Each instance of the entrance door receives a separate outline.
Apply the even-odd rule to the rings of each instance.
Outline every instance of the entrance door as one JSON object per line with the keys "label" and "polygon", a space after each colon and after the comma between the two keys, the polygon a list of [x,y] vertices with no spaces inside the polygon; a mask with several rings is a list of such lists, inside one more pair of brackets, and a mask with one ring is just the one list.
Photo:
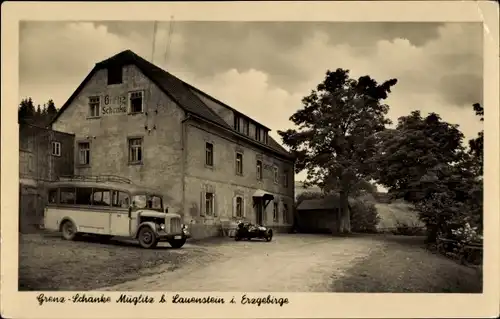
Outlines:
{"label": "entrance door", "polygon": [[263,207],[262,200],[263,199],[259,198],[255,200],[255,210],[256,220],[256,224],[261,225],[262,225],[263,221]]}

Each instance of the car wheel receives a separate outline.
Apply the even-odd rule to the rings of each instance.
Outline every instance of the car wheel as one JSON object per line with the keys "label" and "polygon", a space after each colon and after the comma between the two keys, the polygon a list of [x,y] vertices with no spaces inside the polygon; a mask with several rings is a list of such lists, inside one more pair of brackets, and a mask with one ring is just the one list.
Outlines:
{"label": "car wheel", "polygon": [[77,232],[76,227],[73,222],[69,221],[65,221],[62,226],[61,229],[63,238],[67,240],[73,240],[76,238]]}
{"label": "car wheel", "polygon": [[177,240],[173,240],[169,241],[169,243],[173,249],[174,248],[177,249],[182,247],[186,242],[186,238],[182,238],[184,239]]}
{"label": "car wheel", "polygon": [[266,241],[269,242],[272,240],[273,235],[274,234],[270,231],[265,238]]}
{"label": "car wheel", "polygon": [[140,229],[138,236],[138,238],[140,246],[147,249],[156,247],[157,243],[158,245],[158,240],[156,235],[154,231],[149,227],[144,227]]}

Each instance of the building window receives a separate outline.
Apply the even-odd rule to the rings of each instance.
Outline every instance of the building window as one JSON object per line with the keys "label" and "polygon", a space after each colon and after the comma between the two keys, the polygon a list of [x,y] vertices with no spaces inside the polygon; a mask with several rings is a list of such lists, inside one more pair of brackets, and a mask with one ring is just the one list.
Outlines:
{"label": "building window", "polygon": [[205,215],[208,216],[212,216],[214,212],[214,194],[212,193],[208,193],[208,191],[205,195]]}
{"label": "building window", "polygon": [[129,150],[129,163],[132,164],[137,164],[142,163],[143,158],[142,149],[142,145],[143,139],[141,138],[131,138],[128,140]]}
{"label": "building window", "polygon": [[89,117],[99,117],[100,115],[100,97],[98,96],[91,96],[93,97],[89,97]]}
{"label": "building window", "polygon": [[89,165],[90,163],[90,143],[88,142],[82,142],[78,144],[79,156],[79,164],[82,165]]}
{"label": "building window", "polygon": [[257,178],[258,180],[262,180],[262,162],[261,160],[257,160]]}
{"label": "building window", "polygon": [[279,183],[279,176],[278,167],[276,166],[273,167],[274,173],[274,181],[275,183]]}
{"label": "building window", "polygon": [[279,219],[278,214],[278,204],[279,203],[275,202],[273,204],[273,221],[278,222]]}
{"label": "building window", "polygon": [[243,155],[240,153],[236,153],[236,174],[241,175],[243,174]]}
{"label": "building window", "polygon": [[114,66],[108,68],[108,85],[120,84],[122,83],[123,71],[122,66]]}
{"label": "building window", "polygon": [[243,133],[247,135],[249,135],[249,121],[246,119],[244,119],[243,126]]}
{"label": "building window", "polygon": [[257,127],[256,126],[255,134],[255,138],[257,141],[261,141],[261,128]]}
{"label": "building window", "polygon": [[142,113],[143,111],[143,91],[136,91],[134,92],[129,92],[129,112],[132,113]]}
{"label": "building window", "polygon": [[240,117],[236,115],[234,115],[234,128],[236,131],[240,131],[240,120],[239,122]]}
{"label": "building window", "polygon": [[268,144],[268,133],[269,132],[265,131],[263,133],[263,142],[266,144]]}
{"label": "building window", "polygon": [[237,198],[236,196],[235,211],[235,216],[238,217],[243,217],[243,198],[239,196]]}
{"label": "building window", "polygon": [[207,142],[206,145],[206,160],[205,164],[208,166],[213,166],[214,162],[213,148],[213,144]]}
{"label": "building window", "polygon": [[288,218],[288,206],[287,204],[283,204],[283,223],[287,224],[289,223]]}
{"label": "building window", "polygon": [[61,143],[59,142],[52,142],[52,155],[55,156],[61,156]]}
{"label": "building window", "polygon": [[283,183],[284,187],[286,187],[287,189],[288,185],[288,179],[289,171],[287,170],[285,170],[283,176]]}

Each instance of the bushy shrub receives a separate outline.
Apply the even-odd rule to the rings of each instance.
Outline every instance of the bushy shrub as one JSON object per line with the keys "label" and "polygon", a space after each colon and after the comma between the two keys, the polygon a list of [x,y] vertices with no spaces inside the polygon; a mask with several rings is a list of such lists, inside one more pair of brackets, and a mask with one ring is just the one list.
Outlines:
{"label": "bushy shrub", "polygon": [[452,230],[453,235],[456,236],[457,240],[462,243],[465,244],[469,244],[482,243],[483,239],[483,237],[478,231],[478,227],[471,227],[471,225],[467,222],[466,221],[465,225],[459,228],[455,229]]}
{"label": "bushy shrub", "polygon": [[409,224],[405,222],[397,221],[396,222],[396,227],[393,231],[393,234],[397,235],[412,236],[422,235],[426,233],[423,227],[415,223],[416,224]]}
{"label": "bushy shrub", "polygon": [[377,225],[380,220],[380,218],[373,202],[365,200],[360,200],[358,199],[351,202],[350,206],[351,210],[351,231],[356,232],[372,233],[377,232]]}

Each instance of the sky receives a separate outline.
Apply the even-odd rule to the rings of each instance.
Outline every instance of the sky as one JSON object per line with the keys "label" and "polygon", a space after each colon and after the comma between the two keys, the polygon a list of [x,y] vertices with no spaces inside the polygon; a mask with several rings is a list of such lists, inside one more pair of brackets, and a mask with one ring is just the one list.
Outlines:
{"label": "sky", "polygon": [[[213,96],[272,129],[271,136],[281,143],[277,131],[294,127],[289,117],[302,106],[301,100],[324,79],[326,70],[349,69],[352,77],[369,75],[380,83],[393,78],[399,79],[385,103],[390,106],[389,117],[395,124],[400,116],[404,116],[415,110],[420,110],[423,115],[435,111],[446,121],[460,126],[467,139],[475,137],[483,125],[474,115],[471,104],[482,101],[483,62],[482,25],[478,23],[364,22],[209,22],[168,21],[158,22],[156,36],[154,36],[154,21],[123,21],[55,22],[38,21],[20,23],[19,100],[31,96],[36,104],[43,104],[53,98],[56,107],[61,107],[96,63],[124,50],[129,49],[196,87]],[[297,181],[305,178],[305,172],[296,176]]]}

